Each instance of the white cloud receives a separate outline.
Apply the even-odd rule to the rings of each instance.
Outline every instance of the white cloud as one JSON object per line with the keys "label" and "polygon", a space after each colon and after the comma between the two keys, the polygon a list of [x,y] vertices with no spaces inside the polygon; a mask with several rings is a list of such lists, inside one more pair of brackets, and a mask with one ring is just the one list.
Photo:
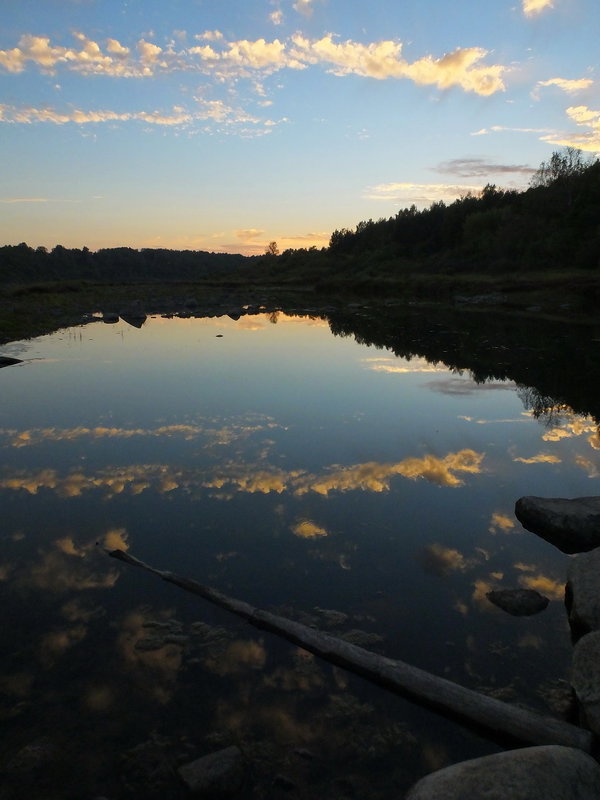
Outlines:
{"label": "white cloud", "polygon": [[91,110],[71,109],[67,111],[58,111],[52,108],[18,107],[0,104],[0,123],[24,124],[41,123],[52,123],[58,125],[71,123],[82,125],[97,123],[138,121],[152,125],[173,127],[187,125],[200,121],[207,121],[221,125],[225,130],[232,127],[249,126],[254,127],[254,133],[267,133],[279,123],[269,119],[264,120],[249,114],[242,109],[231,107],[219,100],[209,101],[194,97],[198,107],[196,111],[188,111],[180,106],[174,106],[168,114],[157,110],[150,111],[118,112],[111,110]]}
{"label": "white cloud", "polygon": [[294,10],[306,16],[311,16],[313,9],[312,5],[313,0],[297,0],[293,5]]}
{"label": "white cloud", "polygon": [[438,184],[422,184],[407,182],[390,182],[369,187],[365,195],[365,199],[390,201],[403,203],[426,204],[439,201],[450,202],[469,193],[478,194],[483,189],[482,185]]}
{"label": "white cloud", "polygon": [[548,80],[538,82],[536,86],[541,87],[556,86],[566,92],[571,94],[591,87],[594,82],[592,79],[585,78],[577,79],[565,79],[556,77]]}
{"label": "white cloud", "polygon": [[522,10],[526,17],[531,17],[536,15],[547,9],[553,8],[554,5],[553,0],[522,0]]}
{"label": "white cloud", "polygon": [[269,16],[270,21],[275,25],[281,25],[283,22],[283,12],[279,9],[272,12]]}

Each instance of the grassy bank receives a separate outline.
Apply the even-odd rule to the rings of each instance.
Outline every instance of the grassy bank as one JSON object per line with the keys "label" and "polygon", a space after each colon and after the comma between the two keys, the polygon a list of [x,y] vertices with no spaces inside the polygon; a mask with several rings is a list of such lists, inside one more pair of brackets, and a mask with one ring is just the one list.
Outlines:
{"label": "grassy bank", "polygon": [[139,302],[148,313],[178,312],[186,308],[192,309],[215,301],[254,302],[267,296],[271,302],[311,305],[326,302],[336,305],[367,300],[375,304],[388,301],[432,303],[485,311],[494,308],[510,314],[523,314],[590,323],[597,321],[597,307],[600,300],[600,278],[589,272],[520,273],[507,275],[473,274],[405,274],[384,279],[367,274],[321,277],[315,275],[300,282],[270,266],[260,274],[230,275],[227,280],[173,283],[97,284],[76,281],[6,286],[0,295],[0,343],[37,336],[66,326],[78,324],[89,314],[100,311],[118,313]]}

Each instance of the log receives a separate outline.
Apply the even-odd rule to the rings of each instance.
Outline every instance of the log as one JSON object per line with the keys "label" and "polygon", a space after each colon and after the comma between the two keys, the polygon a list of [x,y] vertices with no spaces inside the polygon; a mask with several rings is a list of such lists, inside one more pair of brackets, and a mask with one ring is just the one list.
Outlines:
{"label": "log", "polygon": [[141,568],[175,585],[239,616],[255,627],[278,635],[326,660],[397,694],[426,704],[439,711],[450,712],[461,719],[475,724],[497,734],[503,734],[523,742],[536,745],[554,744],[577,748],[589,753],[594,749],[595,737],[591,732],[571,724],[524,709],[487,696],[403,662],[380,655],[326,633],[250,605],[190,579],[154,568],[121,550],[107,551],[109,556],[133,566]]}

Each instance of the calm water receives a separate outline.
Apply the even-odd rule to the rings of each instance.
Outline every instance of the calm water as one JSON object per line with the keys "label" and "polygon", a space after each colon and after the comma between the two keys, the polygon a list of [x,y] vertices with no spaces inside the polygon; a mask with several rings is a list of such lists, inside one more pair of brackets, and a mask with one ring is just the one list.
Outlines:
{"label": "calm water", "polygon": [[[280,314],[202,319],[149,319],[142,328],[97,322],[11,347],[27,362],[0,370],[0,460],[2,620],[1,711],[5,733],[0,752],[6,779],[0,798],[179,797],[172,766],[231,743],[240,743],[252,763],[247,797],[286,795],[280,775],[294,782],[297,797],[398,797],[418,776],[459,759],[497,751],[495,743],[313,658],[154,578],[110,560],[99,545],[124,548],[155,566],[183,574],[238,597],[317,626],[479,690],[550,713],[561,713],[571,648],[562,600],[567,557],[520,527],[513,514],[515,499],[526,494],[573,496],[598,493],[600,449],[594,420],[567,410],[554,419],[535,419],[510,380],[475,383],[470,375],[421,358],[406,359],[331,333],[326,320]],[[494,587],[535,587],[552,601],[543,614],[514,619],[491,605],[485,595]]]}

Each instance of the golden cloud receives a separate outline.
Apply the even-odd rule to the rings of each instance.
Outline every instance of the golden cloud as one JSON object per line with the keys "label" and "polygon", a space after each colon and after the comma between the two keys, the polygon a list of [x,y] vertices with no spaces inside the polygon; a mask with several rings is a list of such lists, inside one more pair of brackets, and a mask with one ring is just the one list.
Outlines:
{"label": "golden cloud", "polygon": [[522,587],[535,590],[552,599],[560,600],[564,600],[565,590],[565,581],[561,582],[542,574],[535,575],[521,575],[519,579],[519,583]]}
{"label": "golden cloud", "polygon": [[580,417],[573,415],[567,417],[564,422],[549,429],[541,436],[544,441],[556,442],[562,439],[580,436],[587,433],[593,434],[591,438],[598,435],[598,424],[590,417]]}
{"label": "golden cloud", "polygon": [[259,421],[249,420],[219,427],[215,427],[208,422],[204,424],[182,424],[166,425],[155,428],[122,428],[102,426],[89,427],[81,426],[69,429],[53,428],[35,428],[18,432],[11,429],[0,429],[0,435],[7,439],[10,446],[18,448],[48,442],[74,441],[82,438],[101,439],[128,439],[134,437],[165,437],[180,436],[187,440],[192,440],[202,435],[211,440],[210,444],[217,445],[230,444],[237,440],[246,438],[255,433],[280,427],[267,417]]}
{"label": "golden cloud", "polygon": [[561,463],[561,459],[557,455],[542,453],[540,453],[535,456],[528,458],[521,457],[517,457],[513,458],[513,461],[522,463],[527,464],[550,463],[554,464]]}
{"label": "golden cloud", "polygon": [[125,551],[129,550],[128,535],[125,528],[119,528],[117,529],[111,529],[103,536],[104,547],[109,550],[113,550],[117,549]]}
{"label": "golden cloud", "polygon": [[423,548],[420,554],[419,558],[425,570],[441,577],[445,576],[454,571],[461,571],[465,570],[467,566],[467,562],[464,556],[458,550],[446,547],[438,543],[433,543]]}
{"label": "golden cloud", "polygon": [[304,520],[292,526],[291,531],[297,536],[303,538],[316,538],[326,536],[328,535],[326,529],[308,520]]}
{"label": "golden cloud", "polygon": [[494,534],[500,531],[507,532],[515,527],[515,522],[512,517],[504,513],[498,512],[493,512],[490,522],[489,532]]}
{"label": "golden cloud", "polygon": [[440,486],[458,487],[464,484],[461,474],[479,474],[484,455],[469,448],[441,457],[429,455],[418,458],[408,458],[396,463],[369,462],[345,467],[333,466],[322,475],[308,474],[301,470],[286,471],[276,468],[269,469],[262,466],[233,465],[210,477],[200,470],[188,470],[160,464],[142,464],[123,467],[109,467],[91,475],[76,471],[62,476],[56,470],[46,469],[35,472],[22,471],[13,476],[0,478],[0,490],[24,491],[33,495],[44,489],[54,491],[63,498],[78,497],[87,491],[102,490],[110,497],[127,492],[138,494],[150,488],[163,494],[179,488],[194,489],[200,487],[219,490],[230,488],[246,493],[294,492],[298,497],[311,491],[324,496],[333,491],[365,490],[379,492],[388,491],[392,477],[401,476],[412,480],[423,479]]}
{"label": "golden cloud", "polygon": [[560,146],[571,146],[584,151],[596,153],[600,150],[600,111],[591,109],[584,105],[573,106],[566,109],[567,115],[580,127],[589,129],[583,133],[561,134],[551,134],[542,138],[543,141]]}
{"label": "golden cloud", "polygon": [[[406,78],[420,85],[433,85],[443,90],[454,86],[485,96],[505,89],[502,77],[507,68],[500,65],[481,65],[488,52],[480,47],[459,48],[438,58],[428,55],[410,63],[401,56],[402,44],[396,41],[384,40],[365,44],[349,40],[338,43],[331,34],[318,39],[309,39],[297,33],[286,41],[258,39],[226,42],[219,31],[205,33],[195,38],[213,43],[175,50],[171,48],[165,50],[153,43],[141,38],[132,49],[113,38],[106,39],[104,46],[80,33],[73,34],[79,45],[73,48],[52,44],[50,38],[24,34],[14,48],[0,51],[0,66],[11,73],[21,73],[29,63],[35,65],[44,72],[53,73],[60,67],[86,75],[104,75],[123,78],[147,78],[163,72],[195,69],[213,75],[218,81],[252,76],[258,72],[266,76],[284,68],[297,70],[320,64],[326,65],[333,74],[343,76],[351,74],[378,79]],[[309,12],[311,0],[298,0],[294,8],[303,12]],[[280,22],[277,14],[271,21]]]}
{"label": "golden cloud", "polygon": [[522,0],[522,8],[524,15],[530,17],[536,15],[547,9],[553,8],[553,0]]}
{"label": "golden cloud", "polygon": [[589,478],[596,478],[600,476],[600,472],[597,464],[596,464],[590,459],[580,454],[575,456],[575,462],[577,466],[586,472]]}

